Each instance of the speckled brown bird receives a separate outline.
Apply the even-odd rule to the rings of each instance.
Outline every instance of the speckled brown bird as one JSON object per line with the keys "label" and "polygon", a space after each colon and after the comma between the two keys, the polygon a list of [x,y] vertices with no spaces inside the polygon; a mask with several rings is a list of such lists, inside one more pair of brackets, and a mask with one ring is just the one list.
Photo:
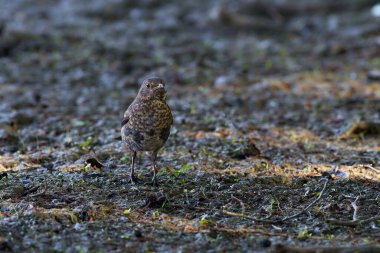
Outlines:
{"label": "speckled brown bird", "polygon": [[170,134],[170,129],[173,123],[171,111],[166,102],[166,93],[164,81],[160,78],[156,77],[146,79],[143,83],[136,97],[124,114],[124,117],[122,121],[121,136],[127,147],[132,153],[132,161],[129,181],[132,183],[136,183],[137,179],[134,174],[136,155],[138,151],[150,151],[153,165],[153,172],[152,185],[157,186],[156,172],[158,172],[158,168],[156,164],[157,154],[160,148],[163,147]]}

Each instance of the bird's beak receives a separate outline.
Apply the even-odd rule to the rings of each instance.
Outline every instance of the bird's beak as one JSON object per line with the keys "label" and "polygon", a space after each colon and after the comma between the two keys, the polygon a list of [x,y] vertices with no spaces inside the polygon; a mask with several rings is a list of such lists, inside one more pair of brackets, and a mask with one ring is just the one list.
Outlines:
{"label": "bird's beak", "polygon": [[166,92],[164,85],[165,84],[159,83],[155,89],[156,90],[162,92]]}

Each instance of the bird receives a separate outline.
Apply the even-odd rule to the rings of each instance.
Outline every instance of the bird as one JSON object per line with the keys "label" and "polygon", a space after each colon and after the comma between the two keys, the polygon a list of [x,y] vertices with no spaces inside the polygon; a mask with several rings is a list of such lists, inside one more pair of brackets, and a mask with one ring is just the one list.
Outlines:
{"label": "bird", "polygon": [[135,185],[138,181],[134,173],[136,156],[139,151],[149,151],[151,155],[153,175],[151,184],[154,186],[158,186],[157,177],[158,168],[156,163],[158,151],[164,146],[170,134],[171,127],[173,124],[173,118],[171,110],[166,102],[166,92],[164,80],[158,77],[150,77],[143,81],[137,95],[126,111],[125,111],[121,125],[121,137],[127,148],[132,154],[132,160],[130,170],[130,175],[129,182]]}

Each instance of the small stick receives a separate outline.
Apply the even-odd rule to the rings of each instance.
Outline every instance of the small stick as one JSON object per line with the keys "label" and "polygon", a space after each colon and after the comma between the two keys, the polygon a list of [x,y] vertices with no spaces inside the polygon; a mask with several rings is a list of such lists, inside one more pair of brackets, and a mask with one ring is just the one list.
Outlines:
{"label": "small stick", "polygon": [[260,234],[268,236],[289,236],[289,234],[281,233],[274,233],[268,232],[264,230],[256,229],[235,229],[227,228],[215,227],[211,229],[217,231],[230,233],[239,234],[250,234],[248,233],[256,234]]}
{"label": "small stick", "polygon": [[363,166],[365,167],[372,170],[377,173],[380,173],[380,170],[379,170],[368,164]]}
{"label": "small stick", "polygon": [[306,207],[299,212],[295,214],[284,218],[279,220],[272,220],[264,219],[260,219],[247,215],[246,215],[243,213],[237,213],[224,210],[223,211],[224,214],[236,217],[240,217],[252,220],[256,222],[260,222],[272,224],[279,223],[292,219],[293,219],[299,216],[304,213],[314,205],[320,200],[327,186],[328,180],[329,182],[328,178],[325,178],[325,181],[322,189],[318,197]]}
{"label": "small stick", "polygon": [[[280,232],[274,233],[259,229],[239,228],[238,229],[226,227],[220,227],[216,226],[209,229],[210,230],[215,230],[217,231],[230,233],[237,234],[245,234],[256,233],[265,235],[270,236],[278,236],[290,238],[299,238],[299,234],[287,233],[282,233]],[[323,236],[310,236],[309,239],[322,240],[327,239]],[[338,241],[347,241],[347,238],[336,238],[333,240]],[[202,230],[198,232],[203,232]],[[311,252],[315,253],[315,251]]]}
{"label": "small stick", "polygon": [[36,186],[34,186],[27,190],[24,194],[25,195],[27,195],[31,193],[36,192],[39,188],[41,186],[38,185]]}
{"label": "small stick", "polygon": [[379,249],[380,251],[380,246],[376,244],[369,244],[365,245],[354,246],[346,247],[348,246],[340,247],[320,247],[302,248],[290,246],[280,245],[275,245],[275,246],[272,252],[277,253],[316,253],[314,252],[323,253],[333,253],[350,252],[365,253],[378,252]]}
{"label": "small stick", "polygon": [[327,184],[329,180],[326,177],[322,190],[317,198],[306,207],[304,209],[297,213],[293,215],[286,217],[281,220],[282,222],[288,220],[293,219],[299,216],[304,213],[310,208],[318,202],[321,198],[326,188]]}
{"label": "small stick", "polygon": [[327,220],[327,223],[334,225],[348,226],[352,226],[353,227],[362,224],[368,223],[374,221],[380,220],[380,215],[376,215],[378,216],[371,217],[367,219],[361,220],[353,220],[349,221],[341,220],[337,220],[333,219]]}
{"label": "small stick", "polygon": [[240,213],[245,214],[245,209],[246,211],[245,206],[243,202],[243,201],[237,198],[233,195],[231,193],[231,198],[239,202],[241,206],[242,210],[242,212]]}
{"label": "small stick", "polygon": [[353,201],[355,202],[351,202],[351,204],[354,210],[353,217],[353,219],[351,220],[356,221],[357,219],[357,213],[359,208],[356,203],[357,203],[358,200],[360,196],[357,196],[355,200]]}
{"label": "small stick", "polygon": [[277,223],[280,221],[278,220],[272,220],[260,219],[247,215],[246,215],[242,213],[238,213],[227,211],[228,210],[223,210],[223,213],[227,215],[236,217],[240,217],[252,220],[256,222],[271,223]]}
{"label": "small stick", "polygon": [[45,181],[44,183],[44,187],[42,191],[41,192],[29,195],[31,197],[35,197],[40,196],[45,194],[47,190],[47,185]]}

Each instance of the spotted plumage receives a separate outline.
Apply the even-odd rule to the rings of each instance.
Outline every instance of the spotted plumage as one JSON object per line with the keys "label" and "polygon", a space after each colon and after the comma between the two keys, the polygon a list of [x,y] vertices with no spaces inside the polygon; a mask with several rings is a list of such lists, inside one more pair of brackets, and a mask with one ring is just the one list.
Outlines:
{"label": "spotted plumage", "polygon": [[171,126],[173,122],[171,111],[166,102],[166,93],[164,81],[162,79],[154,77],[145,80],[142,85],[137,96],[124,114],[124,117],[122,121],[121,136],[128,149],[132,152],[132,156],[131,175],[130,180],[132,183],[136,182],[136,178],[134,175],[134,169],[136,153],[139,151],[152,151],[153,173],[152,185],[157,185],[156,176],[157,169],[156,162],[157,153],[160,148],[163,147],[169,136]]}

